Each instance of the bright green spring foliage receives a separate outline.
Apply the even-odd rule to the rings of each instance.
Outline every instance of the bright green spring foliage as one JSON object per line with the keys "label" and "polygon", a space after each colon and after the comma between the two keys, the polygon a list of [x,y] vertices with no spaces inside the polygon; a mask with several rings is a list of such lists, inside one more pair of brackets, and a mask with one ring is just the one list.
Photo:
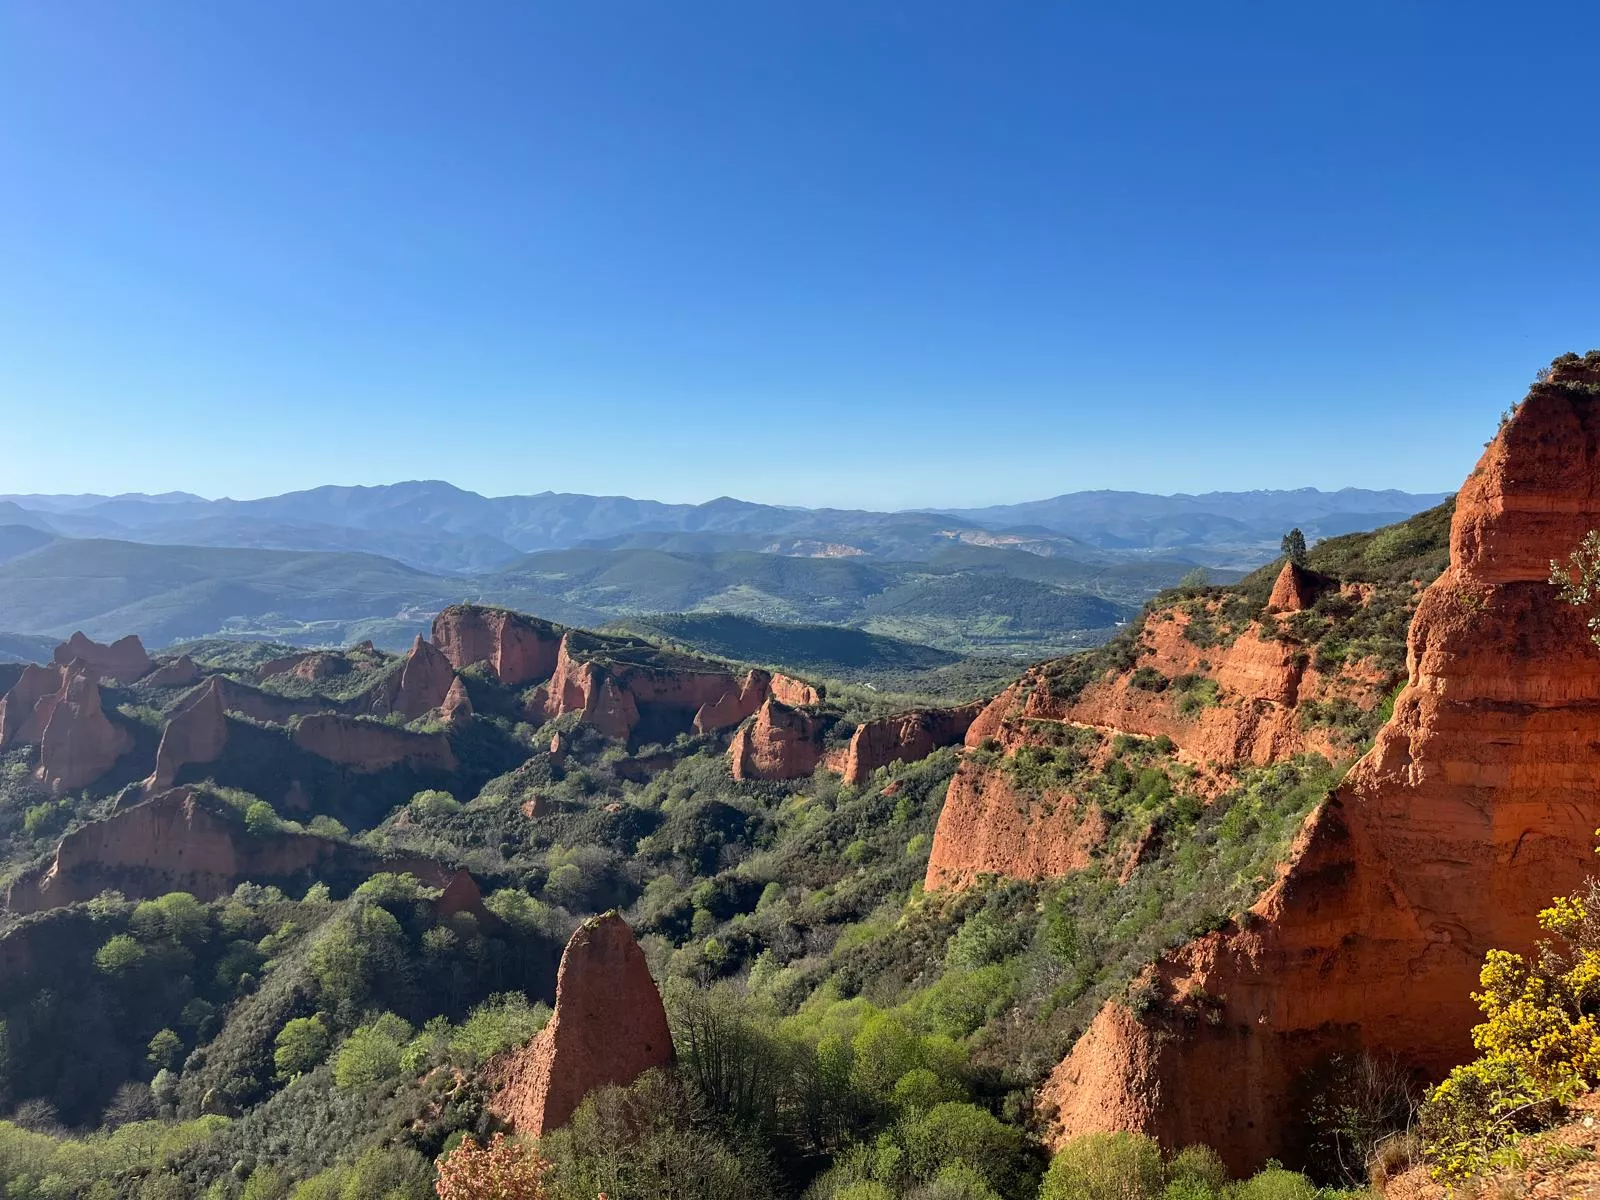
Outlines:
{"label": "bright green spring foliage", "polygon": [[1428,1158],[1436,1178],[1462,1180],[1495,1165],[1521,1133],[1546,1125],[1577,1097],[1600,1083],[1600,880],[1591,880],[1585,891],[1559,900],[1538,915],[1541,927],[1553,937],[1540,941],[1530,958],[1500,950],[1489,951],[1480,978],[1482,991],[1473,994],[1486,1019],[1472,1033],[1481,1057],[1456,1069],[1431,1093],[1423,1113]]}

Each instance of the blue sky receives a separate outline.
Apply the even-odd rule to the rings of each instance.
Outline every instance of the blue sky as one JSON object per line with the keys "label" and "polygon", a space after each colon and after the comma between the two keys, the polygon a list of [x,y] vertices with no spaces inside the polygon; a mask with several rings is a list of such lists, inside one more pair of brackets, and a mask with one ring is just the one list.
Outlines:
{"label": "blue sky", "polygon": [[1559,352],[1600,345],[1600,177],[1592,55],[1600,18],[1591,5],[1176,3],[605,2],[153,3],[0,0],[0,492],[184,489],[245,497],[316,485],[440,477],[489,494],[554,490],[882,507],[1007,502],[1102,486],[1166,492],[1296,485],[1454,489],[1537,367]]}

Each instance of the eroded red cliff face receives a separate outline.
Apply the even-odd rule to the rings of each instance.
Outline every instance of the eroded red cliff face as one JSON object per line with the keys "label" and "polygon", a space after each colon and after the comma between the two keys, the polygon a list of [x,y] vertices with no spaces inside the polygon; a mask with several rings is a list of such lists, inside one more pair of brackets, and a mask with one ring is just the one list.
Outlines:
{"label": "eroded red cliff face", "polygon": [[1044,1087],[1042,1099],[1059,1110],[1058,1137],[1105,1129],[1143,1129],[1173,1146],[1200,1141],[1216,1146],[1237,1170],[1292,1149],[1295,1080],[1330,1051],[1357,1047],[1392,1052],[1436,1075],[1472,1055],[1469,1031],[1479,1015],[1470,998],[1485,951],[1494,946],[1526,951],[1537,934],[1536,913],[1592,872],[1594,830],[1600,822],[1600,781],[1594,747],[1600,740],[1600,652],[1589,639],[1584,613],[1563,604],[1546,580],[1551,559],[1563,559],[1600,518],[1600,376],[1593,363],[1568,364],[1534,390],[1487,450],[1460,493],[1451,534],[1452,566],[1424,594],[1410,630],[1409,681],[1374,745],[1330,800],[1311,814],[1278,880],[1253,908],[1248,929],[1230,928],[1184,947],[1153,969],[1158,1002],[1143,1020],[1118,1003],[1109,1004]]}
{"label": "eroded red cliff face", "polygon": [[445,654],[418,634],[410,651],[400,667],[386,678],[372,703],[371,710],[380,714],[397,713],[409,720],[414,720],[443,705],[455,681],[454,669]]}
{"label": "eroded red cliff face", "polygon": [[368,874],[378,870],[409,871],[431,886],[445,886],[452,874],[436,864],[419,859],[385,860],[357,847],[305,834],[249,835],[240,824],[213,813],[188,790],[180,787],[123,810],[106,819],[89,824],[64,837],[49,868],[19,877],[6,892],[5,908],[19,915],[88,900],[109,889],[133,899],[157,896],[180,889],[207,901],[231,893],[241,881],[302,880],[307,883],[324,876]]}
{"label": "eroded red cliff face", "polygon": [[741,726],[730,744],[728,759],[732,776],[737,780],[785,780],[809,776],[824,760],[826,727],[823,721],[807,711],[788,706],[769,696],[752,719]]}
{"label": "eroded red cliff face", "polygon": [[[1054,724],[1082,725],[1105,733],[1170,738],[1179,759],[1197,770],[1201,787],[1211,791],[1226,785],[1239,765],[1271,763],[1311,751],[1335,762],[1351,753],[1337,728],[1302,721],[1302,705],[1343,700],[1365,712],[1382,703],[1389,680],[1372,662],[1358,659],[1321,671],[1303,646],[1272,634],[1300,607],[1269,608],[1221,645],[1191,636],[1191,622],[1212,615],[1175,606],[1154,611],[1146,619],[1132,650],[1139,668],[1110,669],[1077,689],[1050,665],[1034,668],[976,715],[967,731],[965,745],[990,751],[962,762],[952,780],[936,831],[925,882],[927,889],[966,887],[985,873],[1035,880],[1081,869],[1093,848],[1087,810],[1071,795],[1026,796],[1013,788],[1002,760],[1026,744],[1043,744],[1042,728]],[[1339,586],[1335,581],[1285,564],[1272,594],[1291,607]],[[1356,584],[1345,588],[1350,604],[1368,603],[1369,593]]]}
{"label": "eroded red cliff face", "polygon": [[108,645],[98,643],[76,631],[68,640],[55,649],[53,658],[56,665],[67,666],[75,660],[82,661],[102,677],[111,678],[125,684],[137,680],[151,669],[152,663],[137,635],[130,635]]}
{"label": "eroded red cliff face", "polygon": [[220,757],[227,743],[228,731],[222,677],[213,677],[202,689],[187,699],[168,721],[158,747],[154,772],[145,785],[148,792],[163,791],[173,786],[184,766],[214,762]]}
{"label": "eroded red cliff face", "polygon": [[64,668],[61,690],[51,703],[40,737],[38,777],[54,791],[67,791],[87,786],[104,776],[133,745],[132,735],[105,716],[95,669],[75,660]]}
{"label": "eroded red cliff face", "polygon": [[369,720],[362,720],[335,714],[322,713],[303,718],[293,729],[291,737],[297,747],[332,762],[347,766],[359,772],[374,772],[402,764],[418,769],[454,770],[458,763],[447,738],[439,734],[417,733]]}
{"label": "eroded red cliff face", "polygon": [[447,608],[438,614],[432,626],[432,640],[453,668],[459,670],[477,663],[485,663],[498,681],[511,687],[546,680],[554,674],[561,641],[561,627],[506,610],[472,605],[458,605]]}
{"label": "eroded red cliff face", "polygon": [[148,674],[143,677],[142,681],[147,687],[162,688],[176,688],[193,686],[201,677],[201,671],[191,658],[186,654],[163,662]]}
{"label": "eroded red cliff face", "polygon": [[961,707],[912,711],[865,722],[857,726],[844,753],[828,765],[837,769],[846,783],[856,786],[864,783],[876,770],[896,762],[921,760],[938,749],[960,743],[985,705],[976,703]]}
{"label": "eroded red cliff face", "polygon": [[65,667],[29,665],[25,667],[12,687],[0,701],[0,753],[20,745],[37,745],[55,702],[61,693],[65,671]]}
{"label": "eroded red cliff face", "polygon": [[536,1138],[567,1123],[587,1094],[606,1085],[628,1085],[650,1069],[671,1064],[674,1052],[664,1008],[644,957],[625,921],[615,912],[587,920],[571,937],[560,964],[554,1013],[548,1025],[531,1042],[490,1062],[484,1073],[493,1092],[489,1109],[519,1132]]}

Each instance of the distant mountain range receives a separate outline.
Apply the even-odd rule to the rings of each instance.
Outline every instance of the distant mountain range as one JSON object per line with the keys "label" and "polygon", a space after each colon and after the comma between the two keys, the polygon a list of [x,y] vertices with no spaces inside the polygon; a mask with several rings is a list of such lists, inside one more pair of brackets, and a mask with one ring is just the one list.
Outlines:
{"label": "distant mountain range", "polygon": [[101,538],[152,544],[375,553],[427,571],[461,574],[492,573],[528,553],[572,548],[651,550],[687,553],[757,552],[793,557],[859,557],[922,562],[957,544],[996,546],[1090,562],[1141,555],[1247,570],[1275,554],[1281,533],[1298,524],[1311,540],[1390,523],[1439,503],[1445,494],[1310,489],[1166,496],[1104,491],[1072,493],[1041,501],[980,509],[900,512],[790,508],[722,498],[696,505],[560,493],[489,498],[435,480],[370,487],[325,487],[256,500],[208,500],[179,491],[157,495],[0,496],[0,523],[72,538]]}
{"label": "distant mountain range", "polygon": [[0,497],[0,631],[0,660],[80,629],[101,640],[136,632],[154,646],[200,637],[225,636],[327,645],[370,638],[387,647],[403,646],[443,605],[467,599],[509,606],[577,626],[672,613],[729,613],[770,623],[844,627],[958,654],[1042,657],[1103,641],[1152,595],[1202,564],[1221,582],[1275,556],[1283,531],[1298,524],[1311,539],[1392,523],[1440,499],[1397,492],[1261,492],[1166,497],[1091,491],[1028,504],[948,513],[794,509],[723,499],[695,505],[551,493],[490,499],[438,482],[365,488],[330,487],[254,501],[206,500],[186,494]]}

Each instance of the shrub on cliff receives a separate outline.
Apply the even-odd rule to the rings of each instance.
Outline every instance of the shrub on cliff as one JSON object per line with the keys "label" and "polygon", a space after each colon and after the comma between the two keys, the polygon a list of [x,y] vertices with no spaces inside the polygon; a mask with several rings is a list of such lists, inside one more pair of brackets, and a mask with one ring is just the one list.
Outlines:
{"label": "shrub on cliff", "polygon": [[1540,941],[1530,957],[1491,949],[1479,977],[1483,991],[1473,994],[1486,1018],[1472,1033],[1481,1057],[1456,1069],[1431,1093],[1422,1113],[1427,1156],[1436,1177],[1459,1181],[1495,1164],[1520,1133],[1546,1125],[1579,1095],[1600,1083],[1600,881],[1592,880],[1583,892],[1559,900],[1539,915],[1539,924],[1552,938]]}

